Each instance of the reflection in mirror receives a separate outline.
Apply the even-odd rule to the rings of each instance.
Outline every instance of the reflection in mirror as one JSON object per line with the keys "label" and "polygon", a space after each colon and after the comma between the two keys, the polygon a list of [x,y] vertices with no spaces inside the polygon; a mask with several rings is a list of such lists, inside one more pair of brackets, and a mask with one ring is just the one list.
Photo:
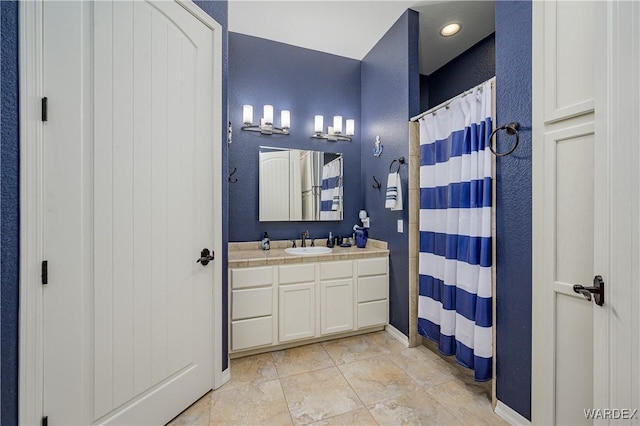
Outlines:
{"label": "reflection in mirror", "polygon": [[343,158],[341,153],[334,153],[260,146],[259,156],[259,221],[320,221],[343,220]]}

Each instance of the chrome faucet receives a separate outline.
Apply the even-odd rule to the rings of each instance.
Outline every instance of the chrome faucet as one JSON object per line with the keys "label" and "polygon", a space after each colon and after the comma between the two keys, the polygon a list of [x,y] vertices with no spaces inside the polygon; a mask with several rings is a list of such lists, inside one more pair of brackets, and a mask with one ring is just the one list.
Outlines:
{"label": "chrome faucet", "polygon": [[306,247],[306,239],[309,238],[309,232],[310,231],[306,230],[301,233],[301,247]]}

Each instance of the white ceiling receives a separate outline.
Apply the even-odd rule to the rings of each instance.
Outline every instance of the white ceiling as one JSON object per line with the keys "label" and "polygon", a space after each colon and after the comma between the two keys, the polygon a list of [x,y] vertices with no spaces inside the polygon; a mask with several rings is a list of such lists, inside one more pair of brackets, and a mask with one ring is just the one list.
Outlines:
{"label": "white ceiling", "polygon": [[[229,0],[229,31],[240,33],[360,60],[367,54],[408,7],[420,12],[420,73],[428,75],[494,31],[494,1],[429,1],[401,0],[391,1],[369,0]],[[463,28],[457,35],[447,38],[439,36],[440,28],[451,21],[459,22]]]}

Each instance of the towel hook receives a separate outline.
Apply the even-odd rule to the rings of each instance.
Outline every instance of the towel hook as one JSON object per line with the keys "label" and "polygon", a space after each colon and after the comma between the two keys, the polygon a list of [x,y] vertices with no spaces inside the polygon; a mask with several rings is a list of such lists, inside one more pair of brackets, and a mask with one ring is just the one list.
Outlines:
{"label": "towel hook", "polygon": [[373,188],[380,190],[381,188],[381,182],[376,179],[375,175],[373,175],[373,179],[375,183],[373,184],[372,185]]}
{"label": "towel hook", "polygon": [[403,157],[399,157],[398,159],[394,159],[391,163],[389,169],[390,173],[392,169],[395,162],[397,161],[398,163],[398,170],[396,170],[396,173],[399,172],[401,165],[405,163],[405,158]]}
{"label": "towel hook", "polygon": [[[499,157],[508,155],[515,151],[519,143],[519,134],[518,130],[520,126],[518,122],[512,122],[496,128],[491,134],[489,138],[489,148],[493,154]],[[499,153],[494,150],[493,145],[493,136],[500,130],[506,130],[507,134],[516,136],[516,141],[512,148],[508,151],[503,153]],[[496,143],[497,146],[497,140]]]}
{"label": "towel hook", "polygon": [[230,173],[228,177],[228,181],[231,183],[235,183],[239,180],[236,178],[232,178],[235,173],[236,173],[237,169],[237,167],[234,167],[232,172]]}

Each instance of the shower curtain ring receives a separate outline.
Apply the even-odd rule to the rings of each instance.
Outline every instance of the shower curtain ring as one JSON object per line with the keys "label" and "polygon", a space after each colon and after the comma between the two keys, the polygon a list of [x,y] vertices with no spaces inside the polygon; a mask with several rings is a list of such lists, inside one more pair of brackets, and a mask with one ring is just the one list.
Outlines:
{"label": "shower curtain ring", "polygon": [[[494,155],[498,157],[505,156],[510,154],[514,152],[517,147],[519,143],[519,133],[518,131],[519,127],[519,123],[515,122],[512,122],[496,128],[491,134],[489,138],[489,148]],[[506,130],[507,134],[516,136],[516,141],[512,148],[508,151],[503,153],[499,153],[494,150],[493,145],[493,136],[500,130]],[[497,137],[496,139],[496,146],[497,144]]]}

